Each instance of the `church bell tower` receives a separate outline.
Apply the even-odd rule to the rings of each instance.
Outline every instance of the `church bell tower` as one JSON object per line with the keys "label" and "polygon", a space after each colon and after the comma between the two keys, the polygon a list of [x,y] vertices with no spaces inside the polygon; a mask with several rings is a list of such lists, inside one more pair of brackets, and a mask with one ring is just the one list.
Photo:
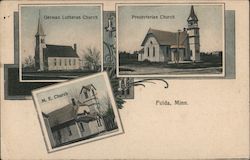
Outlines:
{"label": "church bell tower", "polygon": [[44,71],[45,69],[45,65],[44,58],[45,60],[44,53],[44,48],[46,48],[45,40],[45,36],[41,22],[40,15],[40,10],[39,12],[39,16],[38,23],[37,32],[35,36],[36,40],[35,53],[35,67],[37,71]]}
{"label": "church bell tower", "polygon": [[198,23],[198,19],[194,11],[194,8],[192,4],[189,16],[187,20],[188,26],[187,30],[189,35],[189,42],[190,50],[191,60],[194,62],[200,61],[200,39]]}

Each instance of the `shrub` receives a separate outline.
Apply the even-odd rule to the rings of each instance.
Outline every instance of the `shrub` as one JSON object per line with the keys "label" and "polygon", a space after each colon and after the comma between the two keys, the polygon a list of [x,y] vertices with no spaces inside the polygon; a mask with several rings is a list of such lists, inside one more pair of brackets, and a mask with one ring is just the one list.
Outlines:
{"label": "shrub", "polygon": [[150,63],[152,62],[148,59],[146,59],[142,62],[146,63]]}

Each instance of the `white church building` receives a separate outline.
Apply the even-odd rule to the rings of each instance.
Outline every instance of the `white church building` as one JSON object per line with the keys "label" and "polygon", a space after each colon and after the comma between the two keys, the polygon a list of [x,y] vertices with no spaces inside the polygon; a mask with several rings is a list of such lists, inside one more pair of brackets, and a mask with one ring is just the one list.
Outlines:
{"label": "white church building", "polygon": [[183,30],[184,31],[173,32],[158,30],[150,28],[147,33],[141,45],[143,48],[138,55],[138,61],[148,60],[152,62],[170,62],[191,61],[196,62],[200,61],[200,39],[198,23],[198,19],[195,13],[193,5],[191,6],[191,10],[189,15],[187,19],[188,27]]}
{"label": "white church building", "polygon": [[80,61],[79,57],[77,53],[77,46],[78,45],[74,44],[74,49],[72,46],[56,45],[46,44],[45,41],[45,36],[46,36],[43,29],[40,18],[40,13],[39,15],[38,26],[36,35],[35,36],[36,41],[35,52],[35,58],[34,56],[35,62],[35,69],[38,71],[42,71],[63,70],[73,70],[80,69]]}

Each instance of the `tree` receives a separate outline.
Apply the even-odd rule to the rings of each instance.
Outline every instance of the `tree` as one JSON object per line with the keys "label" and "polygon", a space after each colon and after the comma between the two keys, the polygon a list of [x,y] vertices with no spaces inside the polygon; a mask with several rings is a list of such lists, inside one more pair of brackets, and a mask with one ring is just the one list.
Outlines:
{"label": "tree", "polygon": [[97,71],[100,70],[101,62],[101,60],[100,51],[98,50],[94,47],[93,48],[89,47],[87,49],[83,51],[84,53],[83,60],[85,61],[85,65],[91,70]]}
{"label": "tree", "polygon": [[103,119],[104,119],[106,128],[107,130],[111,130],[117,128],[117,125],[115,121],[115,116],[112,106],[112,104],[108,95],[107,93],[106,96],[103,97],[103,102],[106,106],[106,108],[102,115]]}
{"label": "tree", "polygon": [[30,69],[34,68],[35,62],[34,58],[30,55],[28,56],[24,59],[23,67],[26,68],[30,68]]}

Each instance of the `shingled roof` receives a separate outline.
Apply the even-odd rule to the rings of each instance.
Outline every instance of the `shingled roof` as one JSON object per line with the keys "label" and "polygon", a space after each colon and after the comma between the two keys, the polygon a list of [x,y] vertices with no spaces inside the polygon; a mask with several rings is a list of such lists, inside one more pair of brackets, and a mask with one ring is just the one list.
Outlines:
{"label": "shingled roof", "polygon": [[44,48],[45,57],[73,57],[77,58],[79,57],[75,50],[71,47],[73,46],[66,46],[58,45],[54,45],[46,44],[46,48]]}
{"label": "shingled roof", "polygon": [[[178,32],[172,32],[159,30],[153,29],[150,28],[147,33],[141,45],[142,46],[144,46],[148,38],[148,37],[152,36],[156,38],[156,39],[160,46],[161,45],[177,45],[177,36]],[[183,45],[184,44],[186,39],[188,36],[187,31],[182,31],[181,33],[180,31],[179,40],[179,45]]]}
{"label": "shingled roof", "polygon": [[86,122],[88,122],[96,119],[97,115],[100,115],[96,112],[92,113],[89,113],[89,109],[87,110],[88,114],[84,115],[82,115],[88,106],[75,106],[74,108],[72,104],[69,104],[59,109],[53,111],[47,114],[43,113],[43,116],[47,118],[48,118],[49,122],[51,128],[55,127],[56,128],[63,124],[64,124],[73,120],[78,120]]}
{"label": "shingled roof", "polygon": [[69,104],[61,108],[51,112],[47,114],[47,116],[49,120],[50,127],[53,127],[64,123],[74,119],[76,115],[76,113],[74,109],[72,104]]}

